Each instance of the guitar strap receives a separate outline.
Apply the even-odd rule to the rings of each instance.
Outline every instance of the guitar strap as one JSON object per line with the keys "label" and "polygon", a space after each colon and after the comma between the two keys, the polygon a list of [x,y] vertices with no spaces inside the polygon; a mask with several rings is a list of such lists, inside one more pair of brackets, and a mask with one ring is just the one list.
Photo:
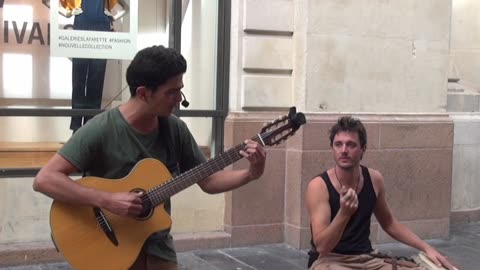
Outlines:
{"label": "guitar strap", "polygon": [[174,177],[180,173],[179,165],[177,158],[177,146],[172,138],[169,124],[168,117],[158,117],[159,125],[158,124],[159,131],[159,139],[164,143],[166,143],[167,149],[167,160],[164,162],[171,175]]}
{"label": "guitar strap", "polygon": [[[177,145],[171,135],[169,122],[167,117],[159,117],[158,120],[159,139],[163,144],[167,146],[167,155],[167,160],[163,161],[169,172],[174,177],[180,174],[180,170],[177,158]],[[167,199],[164,203],[164,207],[167,213],[171,216],[171,200]]]}

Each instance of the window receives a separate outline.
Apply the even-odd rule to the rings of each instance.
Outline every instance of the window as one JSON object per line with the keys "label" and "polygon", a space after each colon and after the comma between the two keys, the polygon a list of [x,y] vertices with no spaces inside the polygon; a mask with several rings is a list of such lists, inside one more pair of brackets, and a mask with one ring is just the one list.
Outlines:
{"label": "window", "polygon": [[[3,12],[3,27],[7,27],[0,53],[1,66],[3,70],[0,75],[1,84],[0,93],[0,145],[24,145],[17,147],[24,148],[38,144],[43,145],[52,152],[72,135],[69,129],[70,117],[77,116],[94,115],[104,110],[120,104],[130,97],[124,77],[129,61],[117,59],[108,59],[106,68],[101,108],[97,109],[72,108],[72,59],[67,57],[51,57],[48,43],[49,31],[49,8],[38,0],[25,5],[11,5],[7,2],[0,11]],[[191,105],[187,108],[179,108],[176,114],[185,119],[202,146],[206,147],[213,155],[223,150],[223,123],[227,112],[228,98],[228,70],[230,1],[183,1],[163,0],[159,1],[138,1],[139,13],[137,43],[138,50],[156,43],[179,49],[188,61],[188,69],[185,78],[185,93]],[[26,166],[0,167],[0,177],[17,176],[33,176],[45,161],[45,158]],[[115,22],[114,27],[122,27],[134,16],[130,16],[123,22]],[[73,21],[65,19],[61,23],[67,25]]]}

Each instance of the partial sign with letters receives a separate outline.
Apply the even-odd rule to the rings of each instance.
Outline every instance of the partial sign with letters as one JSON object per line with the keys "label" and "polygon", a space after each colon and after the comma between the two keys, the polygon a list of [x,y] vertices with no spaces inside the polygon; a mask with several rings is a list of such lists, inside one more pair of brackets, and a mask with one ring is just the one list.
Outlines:
{"label": "partial sign with letters", "polygon": [[[105,0],[105,6],[104,13],[112,21],[110,29],[105,29],[93,31],[85,30],[72,30],[75,22],[75,16],[84,16],[89,11],[83,11],[81,6],[72,6],[81,2],[81,0],[50,0],[50,30],[51,40],[50,44],[51,56],[83,58],[124,59],[132,59],[137,51],[138,13],[138,0]],[[119,13],[123,14],[118,20],[114,20]]]}

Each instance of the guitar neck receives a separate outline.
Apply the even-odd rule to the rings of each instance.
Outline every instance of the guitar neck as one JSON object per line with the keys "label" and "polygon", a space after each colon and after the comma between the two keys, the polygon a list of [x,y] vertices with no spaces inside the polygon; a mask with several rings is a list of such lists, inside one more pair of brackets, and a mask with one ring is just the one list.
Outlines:
{"label": "guitar neck", "polygon": [[[184,173],[150,190],[145,194],[153,207],[155,207],[164,202],[169,198],[181,191],[230,165],[244,157],[238,152],[245,147],[244,142],[215,157],[204,163],[199,165]],[[252,138],[252,140],[262,144],[261,136],[257,136],[256,138]]]}

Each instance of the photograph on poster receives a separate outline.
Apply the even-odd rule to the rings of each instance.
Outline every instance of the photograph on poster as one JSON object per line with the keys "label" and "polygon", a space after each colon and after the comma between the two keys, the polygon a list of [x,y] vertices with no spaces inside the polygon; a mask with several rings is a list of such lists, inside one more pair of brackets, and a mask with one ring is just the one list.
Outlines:
{"label": "photograph on poster", "polygon": [[[103,24],[107,31],[73,30],[74,23],[78,25],[79,21],[75,21],[76,15],[69,16],[68,13],[60,13],[61,2],[57,0],[55,4],[57,8],[55,14],[57,18],[55,29],[51,24],[51,10],[54,5],[53,1],[39,0],[5,0],[0,9],[0,17],[2,21],[0,32],[1,43],[0,50],[0,107],[28,109],[102,109],[116,102],[123,88],[121,79],[123,74],[122,69],[127,50],[136,52],[136,35],[132,35],[131,15],[136,6],[127,0],[111,2],[116,4],[112,10],[102,10],[106,17],[113,16],[107,24]],[[97,40],[97,47],[104,46],[114,48],[115,46],[107,43],[114,39],[123,39],[129,41],[132,49],[123,48],[115,52],[118,56],[105,54],[106,49],[101,50],[89,49],[81,55],[74,51],[66,52],[64,56],[51,55],[50,41],[54,39],[58,42],[61,38],[67,40]],[[82,126],[90,119],[92,115],[74,115],[70,117],[63,117],[60,125],[62,132],[69,130],[68,135]],[[99,1],[83,0],[82,14],[87,14],[89,9],[85,4]],[[82,35],[73,37],[57,31],[55,35],[50,34],[56,30],[74,34],[81,33]],[[125,8],[125,12],[119,13],[121,3]],[[93,36],[89,33],[102,33],[102,36]],[[101,25],[96,21],[90,25]],[[81,45],[80,41],[74,43]]]}
{"label": "photograph on poster", "polygon": [[138,0],[106,0],[102,1],[92,0],[42,0],[43,3],[50,8],[51,36],[51,56],[57,56],[83,58],[124,59],[131,59],[137,49],[136,40],[138,24]]}

